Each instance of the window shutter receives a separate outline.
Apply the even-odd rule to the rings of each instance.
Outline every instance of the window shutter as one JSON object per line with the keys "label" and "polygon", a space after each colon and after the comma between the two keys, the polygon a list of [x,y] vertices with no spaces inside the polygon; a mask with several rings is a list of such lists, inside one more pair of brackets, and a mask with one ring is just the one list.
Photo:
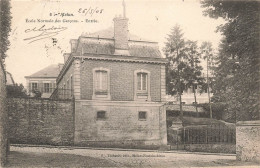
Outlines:
{"label": "window shutter", "polygon": [[107,72],[102,72],[102,90],[107,90],[107,85],[108,79],[107,81],[108,76],[107,78]]}
{"label": "window shutter", "polygon": [[42,94],[43,92],[43,83],[41,82],[39,82],[39,86],[38,89]]}
{"label": "window shutter", "polygon": [[53,91],[53,86],[52,85],[53,83],[51,81],[49,88],[49,92],[52,93]]}
{"label": "window shutter", "polygon": [[33,83],[29,82],[29,89],[28,87],[29,90],[27,91],[32,92],[32,84]]}
{"label": "window shutter", "polygon": [[97,70],[94,75],[95,75],[95,76],[94,80],[95,78],[94,85],[95,90],[99,89],[99,82],[100,76],[99,78],[99,73]]}
{"label": "window shutter", "polygon": [[141,73],[138,73],[137,76],[137,90],[141,90]]}
{"label": "window shutter", "polygon": [[143,73],[142,76],[142,80],[143,80],[142,84],[143,84],[142,90],[147,90],[147,86],[146,88],[147,84],[147,74]]}

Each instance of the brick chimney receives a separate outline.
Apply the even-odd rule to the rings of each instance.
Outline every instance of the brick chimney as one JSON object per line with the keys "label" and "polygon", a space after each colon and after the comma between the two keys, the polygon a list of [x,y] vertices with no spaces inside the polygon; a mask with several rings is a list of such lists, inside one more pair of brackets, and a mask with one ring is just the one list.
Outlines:
{"label": "brick chimney", "polygon": [[59,69],[59,71],[61,71],[64,65],[64,64],[59,63],[58,65]]}
{"label": "brick chimney", "polygon": [[68,59],[70,55],[70,53],[65,53],[63,54],[64,58],[64,65]]}
{"label": "brick chimney", "polygon": [[128,39],[128,18],[119,16],[120,17],[116,17],[113,19],[114,23],[114,37],[115,55],[131,55],[129,54]]}
{"label": "brick chimney", "polygon": [[77,42],[77,40],[76,39],[72,39],[70,40],[71,48],[71,53],[72,53],[76,52]]}

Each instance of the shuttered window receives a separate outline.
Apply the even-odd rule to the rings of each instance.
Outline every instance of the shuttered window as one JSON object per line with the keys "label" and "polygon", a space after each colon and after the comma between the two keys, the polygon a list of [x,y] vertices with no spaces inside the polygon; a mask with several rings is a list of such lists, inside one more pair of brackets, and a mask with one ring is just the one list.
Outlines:
{"label": "shuttered window", "polygon": [[147,75],[148,77],[147,73],[137,73],[137,90],[140,91],[147,91]]}
{"label": "shuttered window", "polygon": [[38,83],[32,82],[31,87],[32,85],[32,91],[37,90],[38,90]]}
{"label": "shuttered window", "polygon": [[50,87],[50,83],[44,83],[44,87],[43,92],[46,93],[50,93],[51,88]]}
{"label": "shuttered window", "polygon": [[96,70],[98,71],[95,71],[95,88],[96,94],[107,94],[108,90],[108,75],[107,71],[100,70]]}

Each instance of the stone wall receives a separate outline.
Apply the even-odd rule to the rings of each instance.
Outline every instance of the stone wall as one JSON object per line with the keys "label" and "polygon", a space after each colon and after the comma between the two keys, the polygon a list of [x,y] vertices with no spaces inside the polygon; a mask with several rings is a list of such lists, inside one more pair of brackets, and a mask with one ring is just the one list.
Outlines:
{"label": "stone wall", "polygon": [[[104,62],[93,60],[87,60],[82,63],[80,67],[80,83],[81,99],[91,100],[93,93],[93,78],[92,69],[102,67],[110,70],[110,93],[112,101],[134,101],[134,71],[143,69],[150,72],[150,91],[151,101],[160,102],[161,100],[161,69],[163,70],[164,67],[161,68],[161,66],[156,64],[129,63],[127,62],[110,62],[108,61]],[[162,72],[165,73],[165,70]]]}
{"label": "stone wall", "polygon": [[246,161],[252,161],[260,163],[260,120],[256,121],[241,121],[237,123],[236,130],[236,148],[237,160]]}
{"label": "stone wall", "polygon": [[62,145],[72,145],[74,137],[74,101],[59,101],[44,99],[22,98],[7,98],[7,107],[9,118],[9,134],[10,142],[13,143],[39,144]]}
{"label": "stone wall", "polygon": [[[6,160],[8,146],[7,141],[7,125],[8,127],[7,119],[7,115],[5,103],[6,101],[6,80],[4,68],[1,60],[0,61],[0,167],[5,164]],[[0,55],[0,59],[3,59],[1,57]]]}
{"label": "stone wall", "polygon": [[[76,101],[75,118],[75,145],[86,146],[114,147],[135,148],[157,148],[163,146],[167,144],[166,121],[166,117],[165,110],[161,103],[152,103],[142,102],[144,103],[131,102],[89,101]],[[106,111],[105,119],[101,120],[97,119],[97,111]],[[138,116],[139,111],[147,111],[147,118],[144,120],[140,120]]]}

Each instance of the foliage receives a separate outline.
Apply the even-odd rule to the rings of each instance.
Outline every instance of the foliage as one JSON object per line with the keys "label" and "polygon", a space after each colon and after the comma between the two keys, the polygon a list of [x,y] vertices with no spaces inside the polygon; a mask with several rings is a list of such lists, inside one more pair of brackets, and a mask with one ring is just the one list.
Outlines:
{"label": "foliage", "polygon": [[10,25],[11,27],[11,23],[10,6],[10,1],[8,0],[1,0],[0,3],[0,54],[4,60],[5,56],[6,58],[6,52],[10,44],[8,39],[9,33],[11,30]]}
{"label": "foliage", "polygon": [[176,25],[168,36],[167,41],[165,45],[164,52],[168,61],[166,75],[166,79],[167,93],[171,95],[181,95],[185,89],[185,88],[190,87],[197,85],[202,84],[204,80],[201,76],[201,72],[202,68],[199,64],[200,63],[197,42],[184,39],[182,31],[179,25]]}
{"label": "foliage", "polygon": [[228,111],[232,113],[236,113],[236,120],[260,120],[259,107],[259,66],[259,54],[260,56],[259,47],[259,35],[260,15],[259,11],[260,5],[258,1],[229,1],[209,0],[205,0],[201,2],[202,7],[205,8],[204,15],[214,18],[222,17],[226,20],[225,24],[219,26],[217,30],[221,32],[225,39],[223,39],[219,48],[218,67],[216,71],[215,98],[215,101],[227,103]]}
{"label": "foliage", "polygon": [[33,90],[32,93],[33,93],[35,98],[41,98],[42,94],[39,90]]}
{"label": "foliage", "polygon": [[23,98],[28,97],[26,93],[26,91],[23,85],[24,84],[18,84],[20,85],[16,84],[15,84],[13,85],[7,85],[6,88],[7,93],[7,97],[19,97]]}
{"label": "foliage", "polygon": [[166,67],[167,71],[166,72],[166,80],[167,92],[172,95],[181,94],[183,89],[184,89],[184,83],[179,80],[180,76],[180,72],[179,72],[185,65],[184,63],[179,60],[186,55],[184,55],[184,50],[185,42],[184,40],[182,31],[179,25],[177,25],[172,29],[171,34],[168,35],[166,44],[165,45],[164,52],[168,61],[168,63]]}
{"label": "foliage", "polygon": [[[220,120],[224,119],[223,118],[223,113],[227,111],[227,104],[223,103],[212,103],[211,106],[212,110],[212,114],[213,118]],[[200,104],[197,106],[202,107],[205,109],[205,111],[209,112],[210,111],[210,107],[209,103],[203,103],[205,104]]]}

